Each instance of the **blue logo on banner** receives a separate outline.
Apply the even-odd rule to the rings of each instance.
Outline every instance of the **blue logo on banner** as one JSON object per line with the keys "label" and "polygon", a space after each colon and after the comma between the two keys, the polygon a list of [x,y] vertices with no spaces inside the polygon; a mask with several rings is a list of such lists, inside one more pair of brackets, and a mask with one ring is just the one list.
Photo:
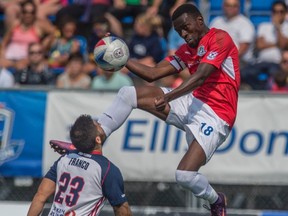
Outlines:
{"label": "blue logo on banner", "polygon": [[7,161],[15,159],[19,156],[22,151],[24,146],[24,142],[21,140],[11,140],[11,134],[13,127],[14,114],[12,110],[6,109],[0,104],[0,165]]}

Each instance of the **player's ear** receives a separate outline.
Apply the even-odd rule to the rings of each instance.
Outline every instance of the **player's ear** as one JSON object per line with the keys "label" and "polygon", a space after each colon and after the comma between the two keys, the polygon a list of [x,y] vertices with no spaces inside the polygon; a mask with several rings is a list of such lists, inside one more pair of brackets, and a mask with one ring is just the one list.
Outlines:
{"label": "player's ear", "polygon": [[197,22],[201,25],[204,25],[204,18],[202,16],[198,16],[197,18]]}
{"label": "player's ear", "polygon": [[96,144],[102,144],[102,140],[101,140],[100,136],[96,136],[95,140]]}

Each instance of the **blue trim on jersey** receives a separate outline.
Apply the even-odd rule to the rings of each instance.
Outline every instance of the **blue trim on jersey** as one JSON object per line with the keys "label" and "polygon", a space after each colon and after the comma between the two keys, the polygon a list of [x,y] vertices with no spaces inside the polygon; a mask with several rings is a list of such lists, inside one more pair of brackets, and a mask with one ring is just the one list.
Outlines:
{"label": "blue trim on jersey", "polygon": [[56,184],[57,178],[57,165],[61,158],[65,156],[63,155],[59,157],[57,161],[56,160],[52,166],[51,166],[49,170],[44,177],[49,179],[55,182]]}
{"label": "blue trim on jersey", "polygon": [[112,206],[116,206],[121,204],[125,202],[127,202],[127,200],[126,196],[124,192],[124,183],[123,178],[121,172],[118,167],[117,167],[104,156],[94,155],[93,154],[93,159],[97,162],[98,162],[102,169],[102,174],[101,179],[103,180],[102,189],[103,194],[107,199],[111,205]]}

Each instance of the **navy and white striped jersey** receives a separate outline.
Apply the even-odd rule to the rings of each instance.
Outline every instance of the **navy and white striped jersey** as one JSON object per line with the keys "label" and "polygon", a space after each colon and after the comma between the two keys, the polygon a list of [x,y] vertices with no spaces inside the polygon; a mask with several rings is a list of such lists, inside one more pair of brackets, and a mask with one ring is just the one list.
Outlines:
{"label": "navy and white striped jersey", "polygon": [[56,189],[52,206],[49,213],[49,216],[75,216],[73,215],[82,216],[97,216],[104,205],[107,198],[112,207],[123,203],[127,201],[124,191],[123,177],[120,171],[116,166],[100,153],[94,150],[91,154],[88,154],[74,151],[60,157],[54,164],[47,173],[45,177],[50,179],[56,183]]}

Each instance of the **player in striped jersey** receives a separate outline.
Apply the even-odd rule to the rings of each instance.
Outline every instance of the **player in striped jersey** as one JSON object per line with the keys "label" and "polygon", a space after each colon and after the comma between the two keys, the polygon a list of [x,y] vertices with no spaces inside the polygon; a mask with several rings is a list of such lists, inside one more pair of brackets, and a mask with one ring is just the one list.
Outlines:
{"label": "player in striped jersey", "polygon": [[102,145],[105,138],[104,133],[100,125],[96,122],[88,115],[80,115],[71,128],[70,133],[70,137],[76,149],[68,153],[63,155],[57,160],[44,177],[34,197],[28,212],[28,216],[33,216],[40,215],[44,205],[50,195],[54,194],[53,203],[48,216],[65,216],[69,215],[86,216],[98,216],[107,199],[112,206],[116,215],[132,216],[124,191],[124,185],[122,176],[120,170],[112,163],[108,159],[102,155]]}

